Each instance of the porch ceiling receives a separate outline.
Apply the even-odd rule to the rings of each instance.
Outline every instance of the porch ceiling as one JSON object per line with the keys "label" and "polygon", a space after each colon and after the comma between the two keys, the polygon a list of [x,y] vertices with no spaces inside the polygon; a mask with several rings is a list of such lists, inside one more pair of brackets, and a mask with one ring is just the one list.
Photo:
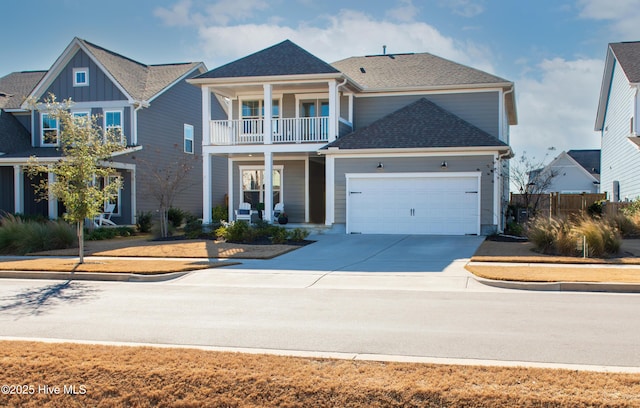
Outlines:
{"label": "porch ceiling", "polygon": [[[328,84],[327,80],[322,82],[288,83],[280,83],[272,84],[272,94],[291,93],[328,93]],[[234,84],[216,85],[211,87],[212,91],[217,94],[222,95],[234,99],[241,95],[261,95],[264,91],[263,83],[251,83],[249,84]]]}

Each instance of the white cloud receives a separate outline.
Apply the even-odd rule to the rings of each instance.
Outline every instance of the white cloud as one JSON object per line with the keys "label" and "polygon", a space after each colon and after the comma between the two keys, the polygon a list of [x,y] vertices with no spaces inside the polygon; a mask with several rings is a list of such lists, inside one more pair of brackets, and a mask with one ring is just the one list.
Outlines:
{"label": "white cloud", "polygon": [[578,0],[577,4],[580,9],[579,16],[586,19],[603,20],[610,21],[610,29],[615,35],[621,38],[614,41],[636,40],[640,35],[640,24],[637,23],[640,19],[640,5],[638,0]]}
{"label": "white cloud", "polygon": [[388,53],[416,52],[428,52],[493,73],[493,58],[489,49],[473,42],[460,42],[443,35],[433,27],[423,22],[399,23],[375,19],[365,13],[347,10],[343,10],[335,15],[324,17],[325,24],[321,26],[302,23],[296,27],[290,27],[273,23],[232,25],[228,26],[216,25],[202,26],[199,31],[200,47],[208,59],[207,66],[214,67],[239,58],[284,40],[289,39],[325,61],[331,62],[352,56],[382,53],[382,46],[386,44]]}
{"label": "white cloud", "polygon": [[172,26],[187,26],[191,24],[191,18],[190,14],[191,4],[191,0],[181,0],[169,9],[161,7],[156,8],[153,12],[154,15],[162,20],[165,25]]}
{"label": "white cloud", "polygon": [[[200,3],[194,6],[192,0],[180,0],[171,7],[167,8],[159,7],[154,10],[153,14],[164,22],[167,26],[187,26],[192,25],[201,26],[209,24],[213,24],[226,25],[233,21],[243,21],[252,17],[258,12],[265,10],[269,6],[265,0],[219,0],[212,4],[205,5]],[[198,9],[202,8],[204,12],[194,11],[191,9]]]}
{"label": "white cloud", "polygon": [[540,80],[525,76],[516,81],[517,106],[519,119],[519,124],[511,129],[511,145],[517,156],[526,150],[529,157],[534,156],[541,160],[549,147],[555,147],[558,153],[564,150],[575,149],[600,149],[599,135],[593,130],[604,64],[602,60],[592,59],[578,59],[569,61],[557,58],[550,60],[545,60],[537,66],[536,72],[540,75]]}
{"label": "white cloud", "polygon": [[415,6],[414,7],[412,0],[399,0],[400,5],[397,7],[386,11],[386,15],[390,18],[397,21],[404,22],[412,22],[420,10]]}

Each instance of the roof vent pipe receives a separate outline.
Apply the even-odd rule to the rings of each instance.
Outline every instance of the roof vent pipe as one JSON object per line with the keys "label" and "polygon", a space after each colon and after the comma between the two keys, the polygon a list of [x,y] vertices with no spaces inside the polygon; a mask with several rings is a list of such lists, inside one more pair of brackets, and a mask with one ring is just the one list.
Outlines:
{"label": "roof vent pipe", "polygon": [[383,46],[383,55],[386,55],[386,47],[388,46],[384,45]]}

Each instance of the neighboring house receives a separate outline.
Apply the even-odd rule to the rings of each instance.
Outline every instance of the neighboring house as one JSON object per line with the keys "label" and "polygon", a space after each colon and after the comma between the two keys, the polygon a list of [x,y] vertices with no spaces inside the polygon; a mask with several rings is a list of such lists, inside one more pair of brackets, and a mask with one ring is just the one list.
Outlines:
{"label": "neighboring house", "polygon": [[[291,223],[322,223],[352,233],[473,234],[487,234],[503,228],[502,210],[508,195],[507,160],[512,154],[509,144],[509,126],[517,123],[513,83],[493,75],[428,54],[391,54],[355,57],[328,64],[287,40],[213,70],[188,81],[202,88],[202,99],[205,104],[215,95],[212,107],[203,106],[204,223],[212,222],[209,209],[227,193],[230,218],[241,202],[248,202],[255,209],[282,203]],[[272,219],[272,211],[265,211],[265,219]],[[226,185],[218,185],[224,176]]]}
{"label": "neighboring house", "polygon": [[632,200],[640,197],[640,133],[640,100],[640,42],[621,42],[608,45],[595,125],[595,130],[601,132],[601,160],[602,166],[600,191],[606,194],[611,201]]}
{"label": "neighboring house", "polygon": [[[74,103],[70,111],[75,115],[96,115],[100,126],[121,132],[126,150],[114,157],[109,165],[118,170],[123,180],[123,187],[115,201],[116,206],[111,219],[120,224],[133,224],[138,211],[158,211],[158,205],[150,193],[159,187],[151,169],[169,168],[179,162],[189,161],[195,167],[184,182],[191,186],[175,202],[176,207],[198,214],[202,211],[201,115],[202,105],[199,91],[184,81],[206,71],[204,64],[199,62],[155,65],[145,65],[78,38],[74,38],[48,71],[18,72],[0,78],[0,210],[11,213],[40,214],[54,219],[64,212],[63,206],[55,200],[38,201],[31,186],[37,183],[25,174],[25,166],[30,156],[36,156],[40,162],[54,162],[60,159],[61,153],[58,148],[59,124],[44,111],[30,110],[26,98],[41,101],[52,93],[58,101],[71,98]],[[53,179],[53,174],[42,176]]]}
{"label": "neighboring house", "polygon": [[532,171],[529,176],[530,183],[543,182],[547,185],[535,190],[538,193],[550,193],[555,192],[568,194],[571,193],[598,193],[600,184],[600,150],[569,150],[561,153],[544,168]]}

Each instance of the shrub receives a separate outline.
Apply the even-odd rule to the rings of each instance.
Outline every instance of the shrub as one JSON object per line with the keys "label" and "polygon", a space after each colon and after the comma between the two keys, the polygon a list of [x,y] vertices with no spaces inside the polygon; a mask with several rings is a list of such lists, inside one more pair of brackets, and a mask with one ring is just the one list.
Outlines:
{"label": "shrub", "polygon": [[273,226],[275,227],[272,232],[271,237],[271,242],[274,244],[283,244],[287,242],[288,234],[287,230],[285,228],[281,227]]}
{"label": "shrub", "polygon": [[306,230],[301,228],[296,228],[292,230],[291,230],[289,234],[289,240],[293,241],[294,242],[301,242],[305,240],[308,236],[310,232]]}
{"label": "shrub", "polygon": [[606,205],[607,200],[598,200],[588,206],[587,211],[587,212],[591,217],[602,216],[604,209],[605,203]]}
{"label": "shrub", "polygon": [[506,232],[511,235],[518,236],[523,236],[524,234],[524,227],[520,224],[516,222],[512,221],[507,224]]}
{"label": "shrub", "polygon": [[228,206],[218,205],[212,209],[212,221],[215,222],[227,221],[228,217]]}
{"label": "shrub", "polygon": [[28,221],[23,221],[20,216],[6,215],[0,221],[0,253],[23,255],[27,253],[47,250],[68,248],[74,246],[77,241],[75,228],[63,221],[48,221],[44,222]]}
{"label": "shrub", "polygon": [[609,217],[607,217],[607,221],[614,227],[618,230],[622,237],[628,237],[637,236],[640,231],[637,224],[628,216],[623,213],[619,213]]}
{"label": "shrub", "polygon": [[173,228],[178,228],[181,226],[187,215],[184,211],[178,208],[170,207],[167,213],[167,217],[169,222]]}
{"label": "shrub", "polygon": [[535,218],[528,223],[527,228],[526,235],[538,250],[544,253],[549,253],[554,250],[557,236],[560,229],[560,224],[556,219],[543,217],[544,218]]}
{"label": "shrub", "polygon": [[85,238],[88,240],[103,240],[112,239],[118,236],[124,237],[131,236],[135,231],[130,227],[124,226],[119,227],[104,227],[96,228],[88,232],[87,233]]}
{"label": "shrub", "polygon": [[183,230],[187,238],[192,239],[198,238],[203,235],[202,225],[202,221],[191,214],[187,214],[186,218],[186,222]]}
{"label": "shrub", "polygon": [[216,229],[216,236],[224,239],[229,242],[243,242],[247,236],[250,229],[249,223],[242,221],[233,221],[228,223],[222,223],[222,226]]}
{"label": "shrub", "polygon": [[136,218],[137,218],[136,226],[139,232],[142,233],[148,233],[151,231],[152,227],[152,213],[150,212],[142,212],[138,213]]}

